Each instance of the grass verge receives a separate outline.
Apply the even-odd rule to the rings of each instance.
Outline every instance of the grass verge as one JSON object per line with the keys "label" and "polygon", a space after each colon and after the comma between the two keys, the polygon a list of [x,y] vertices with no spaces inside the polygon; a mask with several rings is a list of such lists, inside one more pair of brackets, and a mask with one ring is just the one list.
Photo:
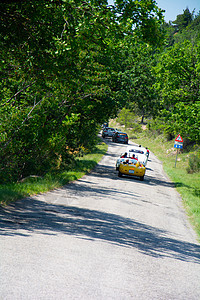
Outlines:
{"label": "grass verge", "polygon": [[87,154],[82,157],[77,158],[70,168],[70,170],[64,171],[60,171],[52,173],[47,174],[43,177],[29,177],[20,182],[9,184],[0,185],[0,205],[6,205],[16,200],[36,194],[46,192],[53,189],[58,188],[70,182],[71,181],[76,180],[80,178],[87,173],[93,169],[97,163],[101,160],[102,156],[106,153],[107,149],[107,145],[101,141],[97,146],[91,154]]}

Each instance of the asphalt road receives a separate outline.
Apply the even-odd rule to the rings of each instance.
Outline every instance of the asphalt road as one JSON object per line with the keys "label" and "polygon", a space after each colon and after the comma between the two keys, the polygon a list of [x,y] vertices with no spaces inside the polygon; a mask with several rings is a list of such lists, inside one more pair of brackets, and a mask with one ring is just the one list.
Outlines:
{"label": "asphalt road", "polygon": [[109,143],[108,152],[93,172],[79,180],[69,184],[61,189],[19,201],[9,207],[0,210],[0,299],[6,300],[29,299],[93,299],[167,299],[200,299],[200,245],[197,241],[196,236],[188,221],[179,196],[171,183],[163,172],[161,164],[151,152],[144,181],[126,177],[118,178],[115,168],[115,162],[120,153],[124,151],[125,145]]}

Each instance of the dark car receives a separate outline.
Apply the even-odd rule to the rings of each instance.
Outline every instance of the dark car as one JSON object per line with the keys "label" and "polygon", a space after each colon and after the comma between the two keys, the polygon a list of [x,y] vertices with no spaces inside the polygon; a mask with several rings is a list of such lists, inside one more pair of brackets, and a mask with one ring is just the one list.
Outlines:
{"label": "dark car", "polygon": [[102,131],[102,136],[103,138],[108,137],[112,137],[115,132],[115,129],[110,127],[105,127]]}
{"label": "dark car", "polygon": [[115,132],[112,138],[113,143],[114,142],[118,142],[128,144],[128,137],[127,133],[121,132],[117,131],[119,132]]}

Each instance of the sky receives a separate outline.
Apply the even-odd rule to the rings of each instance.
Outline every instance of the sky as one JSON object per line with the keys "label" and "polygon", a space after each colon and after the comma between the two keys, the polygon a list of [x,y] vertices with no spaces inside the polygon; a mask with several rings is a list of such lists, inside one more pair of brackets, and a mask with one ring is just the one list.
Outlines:
{"label": "sky", "polygon": [[165,10],[164,17],[166,22],[173,21],[175,20],[177,15],[183,13],[183,9],[184,10],[188,7],[191,13],[194,9],[195,7],[195,14],[197,14],[200,10],[200,0],[154,0],[157,2],[157,6]]}

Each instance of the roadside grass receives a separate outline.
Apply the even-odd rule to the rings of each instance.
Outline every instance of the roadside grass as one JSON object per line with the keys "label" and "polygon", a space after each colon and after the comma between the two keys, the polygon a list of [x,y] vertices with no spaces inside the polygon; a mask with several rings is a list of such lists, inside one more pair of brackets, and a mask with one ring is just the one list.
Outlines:
{"label": "roadside grass", "polygon": [[107,146],[104,142],[100,142],[97,146],[92,153],[87,154],[81,157],[76,158],[74,162],[68,170],[54,172],[46,174],[44,177],[35,176],[31,176],[26,178],[20,182],[0,185],[0,205],[6,205],[12,202],[32,195],[49,191],[62,186],[70,182],[71,181],[76,180],[80,178],[84,175],[91,171],[101,159],[104,154],[105,154],[107,150]]}

